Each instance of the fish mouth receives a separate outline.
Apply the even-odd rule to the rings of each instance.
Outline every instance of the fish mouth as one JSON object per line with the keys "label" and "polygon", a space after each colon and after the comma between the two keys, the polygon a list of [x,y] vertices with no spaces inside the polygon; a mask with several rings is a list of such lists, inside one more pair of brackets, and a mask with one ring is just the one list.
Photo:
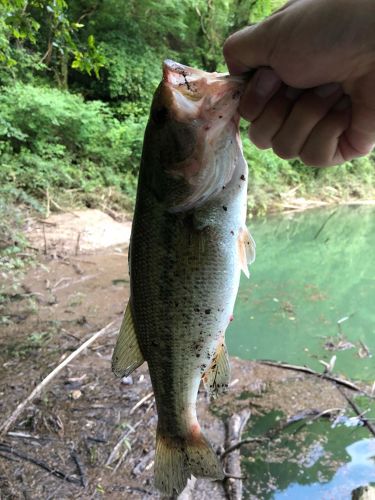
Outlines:
{"label": "fish mouth", "polygon": [[247,80],[246,76],[233,76],[228,73],[219,73],[215,72],[211,73],[198,69],[187,66],[169,59],[163,62],[163,82],[183,94],[194,100],[201,98],[201,94],[202,86],[206,87],[210,85],[213,93],[225,88],[228,91],[232,86],[235,88],[242,87]]}

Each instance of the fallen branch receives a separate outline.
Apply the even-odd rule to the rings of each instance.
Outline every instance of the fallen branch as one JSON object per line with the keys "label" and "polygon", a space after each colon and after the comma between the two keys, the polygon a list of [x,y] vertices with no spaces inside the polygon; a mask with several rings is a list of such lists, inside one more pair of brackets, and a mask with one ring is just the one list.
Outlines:
{"label": "fallen branch", "polygon": [[54,476],[58,478],[66,481],[72,483],[80,485],[82,480],[70,476],[56,469],[49,466],[44,462],[38,459],[32,457],[21,452],[16,450],[10,446],[4,443],[0,443],[0,456],[7,458],[9,457],[5,454],[9,454],[34,464],[48,472]]}
{"label": "fallen branch", "polygon": [[354,391],[359,392],[365,395],[370,398],[374,398],[375,397],[368,393],[352,382],[332,375],[321,373],[307,367],[303,366],[293,365],[286,363],[280,362],[276,362],[265,360],[259,360],[258,363],[279,368],[291,370],[305,373],[321,378],[325,379],[348,388]]}
{"label": "fallen branch", "polygon": [[221,459],[225,458],[226,455],[236,450],[244,445],[254,443],[263,443],[268,442],[276,437],[280,433],[284,431],[289,427],[299,421],[304,421],[293,433],[298,432],[303,426],[307,425],[307,421],[314,421],[320,418],[330,416],[336,412],[343,412],[345,408],[332,408],[320,412],[317,410],[311,410],[303,413],[299,413],[289,418],[285,421],[280,423],[276,428],[271,429],[262,435],[257,437],[247,438],[236,442],[225,450],[221,455]]}
{"label": "fallen branch", "polygon": [[346,400],[351,407],[359,418],[362,423],[367,427],[371,434],[375,437],[375,428],[373,424],[365,417],[363,413],[353,400],[339,387],[337,387],[337,388],[342,395]]}
{"label": "fallen branch", "polygon": [[[128,425],[128,429],[123,433],[112,450],[105,464],[105,466],[109,466],[116,461],[120,460],[120,455],[122,444],[127,442],[126,441],[129,435],[134,432],[137,427],[139,426],[142,421],[143,420],[140,420],[133,426]],[[129,448],[128,447],[122,455],[121,460],[121,461],[125,458],[124,454],[128,452]]]}
{"label": "fallen branch", "polygon": [[73,360],[86,348],[94,342],[98,338],[108,332],[113,325],[113,321],[102,329],[95,333],[78,348],[74,351],[63,361],[46,377],[39,383],[24,401],[19,404],[13,412],[0,426],[0,436],[5,435],[25,409],[36,397],[40,395],[43,390],[59,372]]}
{"label": "fallen branch", "polygon": [[221,455],[221,459],[225,458],[225,456],[241,447],[243,445],[255,442],[263,442],[268,441],[270,440],[266,437],[261,437],[257,438],[247,438],[239,441],[228,447]]}
{"label": "fallen branch", "polygon": [[88,483],[87,480],[85,472],[84,467],[77,452],[74,449],[71,453],[71,456],[75,463],[77,467],[78,473],[79,471],[81,486],[86,489]]}
{"label": "fallen branch", "polygon": [[150,398],[152,397],[154,393],[152,392],[150,392],[139,401],[138,401],[134,407],[130,410],[129,415],[131,415],[141,406]]}
{"label": "fallen branch", "polygon": [[227,496],[230,500],[242,500],[242,480],[240,460],[241,460],[240,453],[239,451],[233,451],[238,449],[238,446],[234,446],[241,440],[242,433],[249,419],[251,414],[250,410],[246,408],[239,413],[231,416],[227,424],[227,436],[226,440],[227,450],[222,454],[222,458],[226,456],[226,461],[224,486]]}

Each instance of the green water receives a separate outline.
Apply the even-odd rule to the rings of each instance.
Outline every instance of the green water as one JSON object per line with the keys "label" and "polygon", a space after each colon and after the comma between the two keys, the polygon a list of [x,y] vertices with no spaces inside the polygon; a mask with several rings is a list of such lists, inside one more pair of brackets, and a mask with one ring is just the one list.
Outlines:
{"label": "green water", "polygon": [[375,206],[345,206],[343,207],[304,212],[287,216],[276,216],[250,222],[249,226],[257,245],[257,258],[251,269],[250,281],[242,277],[234,314],[235,320],[230,326],[226,335],[230,354],[249,359],[270,359],[306,365],[318,370],[323,368],[319,360],[329,361],[336,354],[337,359],[334,371],[355,379],[375,381],[375,361],[371,354],[375,354]]}
{"label": "green water", "polygon": [[[251,269],[251,280],[242,279],[232,322],[226,336],[230,354],[249,359],[269,359],[308,366],[319,371],[324,371],[319,360],[329,361],[333,355],[337,356],[334,372],[356,380],[375,382],[375,303],[375,206],[347,206],[251,221],[249,225],[257,245],[257,258]],[[294,424],[274,439],[243,450],[243,470],[248,478],[244,483],[244,499],[306,500],[327,499],[351,500],[351,490],[359,486],[375,482],[375,440],[364,426],[347,427],[345,422],[335,426],[329,419],[319,419],[308,425]],[[263,416],[251,418],[246,437],[261,435],[274,427],[276,420],[282,418],[274,412]],[[375,403],[368,400],[361,403],[368,410],[367,417],[373,420],[375,416]]]}

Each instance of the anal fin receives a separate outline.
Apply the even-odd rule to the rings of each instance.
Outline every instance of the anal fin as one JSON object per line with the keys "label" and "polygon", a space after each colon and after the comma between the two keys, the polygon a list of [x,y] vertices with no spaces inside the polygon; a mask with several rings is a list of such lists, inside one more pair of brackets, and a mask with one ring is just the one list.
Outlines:
{"label": "anal fin", "polygon": [[112,370],[116,376],[121,377],[127,376],[131,373],[144,362],[144,358],[141,352],[136,335],[131,304],[131,301],[129,300],[125,313],[112,357]]}
{"label": "anal fin", "polygon": [[227,348],[224,339],[219,343],[216,353],[210,366],[202,378],[206,390],[211,397],[216,397],[220,394],[227,392],[230,379],[230,366]]}
{"label": "anal fin", "polygon": [[249,273],[248,266],[254,262],[256,253],[256,246],[254,241],[246,226],[245,226],[240,229],[238,239],[238,252],[239,256],[240,266],[246,277],[249,277]]}

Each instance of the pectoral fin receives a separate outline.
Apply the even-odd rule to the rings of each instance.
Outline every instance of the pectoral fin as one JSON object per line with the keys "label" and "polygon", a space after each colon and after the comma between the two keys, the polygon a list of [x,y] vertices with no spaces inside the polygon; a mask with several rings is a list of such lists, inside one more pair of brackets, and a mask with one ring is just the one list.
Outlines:
{"label": "pectoral fin", "polygon": [[249,273],[248,266],[254,262],[255,258],[256,250],[255,252],[256,247],[255,242],[249,232],[246,226],[240,229],[238,239],[238,251],[240,266],[246,277],[249,277]]}
{"label": "pectoral fin", "polygon": [[138,341],[136,336],[132,310],[130,299],[129,301],[116,343],[112,358],[112,370],[116,376],[120,377],[127,376],[131,373],[144,362],[144,358],[139,347]]}
{"label": "pectoral fin", "polygon": [[206,390],[211,397],[217,397],[218,395],[226,392],[230,381],[230,367],[227,349],[223,338],[218,347],[216,353],[210,366],[203,377],[203,382]]}

